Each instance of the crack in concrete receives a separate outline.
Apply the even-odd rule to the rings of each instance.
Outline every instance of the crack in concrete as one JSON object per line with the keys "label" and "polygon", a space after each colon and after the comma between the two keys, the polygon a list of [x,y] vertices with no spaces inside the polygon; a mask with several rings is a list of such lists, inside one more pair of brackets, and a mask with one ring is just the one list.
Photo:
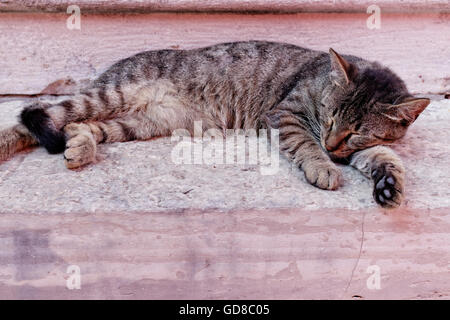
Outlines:
{"label": "crack in concrete", "polygon": [[354,273],[359,263],[361,257],[364,240],[364,230],[365,216],[366,212],[364,210],[363,214],[361,228],[361,239],[359,253],[355,264],[352,270],[351,275],[351,276],[345,289],[344,292],[348,292],[347,291],[353,279],[354,275]]}

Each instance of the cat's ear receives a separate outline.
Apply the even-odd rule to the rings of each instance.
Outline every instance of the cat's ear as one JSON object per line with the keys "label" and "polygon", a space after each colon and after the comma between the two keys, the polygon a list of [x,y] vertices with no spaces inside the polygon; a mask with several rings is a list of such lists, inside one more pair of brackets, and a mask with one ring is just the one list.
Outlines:
{"label": "cat's ear", "polygon": [[430,99],[426,98],[406,98],[402,103],[393,105],[387,105],[382,113],[386,117],[393,121],[398,122],[404,125],[409,125],[415,121],[420,114],[430,103]]}
{"label": "cat's ear", "polygon": [[329,51],[331,63],[331,72],[330,76],[332,81],[337,85],[342,87],[349,84],[350,82],[355,76],[357,72],[356,66],[355,66],[347,61],[330,47]]}

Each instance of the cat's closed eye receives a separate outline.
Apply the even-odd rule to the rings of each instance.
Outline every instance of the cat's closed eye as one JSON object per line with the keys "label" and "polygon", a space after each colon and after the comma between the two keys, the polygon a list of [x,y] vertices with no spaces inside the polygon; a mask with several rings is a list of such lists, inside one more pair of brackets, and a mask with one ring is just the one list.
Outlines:
{"label": "cat's closed eye", "polygon": [[333,118],[329,118],[328,122],[327,123],[327,131],[328,133],[331,132],[335,125],[335,122]]}
{"label": "cat's closed eye", "polygon": [[374,137],[385,142],[393,142],[397,139],[396,138],[387,136],[382,136],[375,134],[373,134]]}
{"label": "cat's closed eye", "polygon": [[350,141],[348,140],[356,133],[351,132],[345,136],[344,141],[346,142]]}

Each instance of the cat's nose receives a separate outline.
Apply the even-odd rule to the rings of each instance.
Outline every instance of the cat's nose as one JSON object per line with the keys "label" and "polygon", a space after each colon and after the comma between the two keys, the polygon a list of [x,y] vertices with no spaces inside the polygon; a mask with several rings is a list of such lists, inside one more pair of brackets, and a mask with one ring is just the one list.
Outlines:
{"label": "cat's nose", "polygon": [[325,141],[325,147],[328,152],[332,152],[338,150],[341,145],[343,142],[345,138],[345,133],[337,133],[339,134],[335,134],[329,135]]}
{"label": "cat's nose", "polygon": [[329,145],[325,143],[325,146],[326,150],[330,152],[334,150],[334,147]]}
{"label": "cat's nose", "polygon": [[328,152],[330,152],[335,151],[338,147],[340,143],[338,142],[340,141],[336,141],[336,139],[332,137],[329,137],[329,138],[325,140],[325,147]]}

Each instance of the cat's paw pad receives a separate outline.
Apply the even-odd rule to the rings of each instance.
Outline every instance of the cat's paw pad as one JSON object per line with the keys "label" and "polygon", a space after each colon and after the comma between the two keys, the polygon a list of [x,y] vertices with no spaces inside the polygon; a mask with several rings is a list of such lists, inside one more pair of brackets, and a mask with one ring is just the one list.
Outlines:
{"label": "cat's paw pad", "polygon": [[64,161],[67,168],[72,169],[77,168],[92,162],[95,160],[96,150],[96,145],[92,137],[80,134],[67,141],[66,145],[66,149],[64,153]]}
{"label": "cat's paw pad", "polygon": [[319,188],[327,190],[336,190],[340,186],[342,179],[342,174],[340,169],[331,163],[325,163],[321,164],[315,164],[304,168],[305,176],[308,182],[313,185]]}
{"label": "cat's paw pad", "polygon": [[383,207],[390,208],[394,208],[399,207],[401,203],[403,198],[403,187],[402,183],[403,179],[401,174],[394,172],[389,170],[384,167],[380,167],[372,171],[372,178],[374,182],[374,188],[373,195],[376,202]]}

